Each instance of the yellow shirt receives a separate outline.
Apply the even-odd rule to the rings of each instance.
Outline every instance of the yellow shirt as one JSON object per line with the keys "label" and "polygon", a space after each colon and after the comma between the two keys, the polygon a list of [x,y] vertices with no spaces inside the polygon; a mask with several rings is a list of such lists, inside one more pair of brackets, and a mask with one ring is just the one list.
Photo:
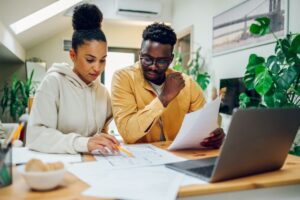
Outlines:
{"label": "yellow shirt", "polygon": [[[113,77],[112,84],[112,105],[114,118],[118,129],[125,143],[138,143],[155,142],[160,141],[161,128],[158,119],[161,118],[165,140],[174,140],[180,128],[186,113],[192,112],[202,107],[205,103],[203,92],[196,82],[192,80],[193,79],[183,73],[183,77],[185,81],[185,86],[175,98],[170,102],[166,108],[162,105],[151,85],[144,78],[142,70],[138,61],[134,66],[127,67],[116,72]],[[168,68],[166,75],[167,75],[176,71]]]}

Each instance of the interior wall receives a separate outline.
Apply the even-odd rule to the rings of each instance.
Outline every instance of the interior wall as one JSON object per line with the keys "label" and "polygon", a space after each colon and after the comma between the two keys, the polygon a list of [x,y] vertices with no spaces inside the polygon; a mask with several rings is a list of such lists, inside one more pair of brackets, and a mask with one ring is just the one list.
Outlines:
{"label": "interior wall", "polygon": [[16,59],[18,59],[21,61],[25,61],[25,51],[24,49],[14,37],[2,23],[0,20],[0,44],[4,45],[7,49],[15,55]]}
{"label": "interior wall", "polygon": [[[40,44],[27,51],[27,58],[37,57],[47,62],[47,68],[51,67],[52,64],[56,62],[64,62],[68,63],[72,66],[72,61],[70,60],[68,52],[63,51],[63,40],[66,39],[70,40],[72,36],[73,31],[72,29],[68,29],[52,37]],[[114,23],[104,23],[102,28],[107,38],[108,43],[109,47],[134,48],[139,48],[140,46],[142,36],[142,32],[145,26],[146,25],[137,25]]]}
{"label": "interior wall", "polygon": [[[178,0],[174,0],[173,20],[172,25],[177,33],[189,26],[193,25],[194,29],[194,32],[192,40],[194,45],[194,51],[200,44],[203,48],[203,54],[207,57],[208,69],[213,78],[213,85],[217,87],[219,86],[219,79],[223,78],[242,77],[248,61],[248,58],[251,53],[255,53],[263,56],[267,56],[273,53],[274,49],[274,44],[265,45],[219,56],[215,57],[212,57],[212,22],[213,16],[225,10],[226,10],[243,1],[244,0],[212,0],[208,1],[202,0],[188,0],[184,1]],[[289,30],[293,32],[300,32],[300,23],[297,21],[300,17],[299,9],[300,9],[300,0],[289,0]]]}

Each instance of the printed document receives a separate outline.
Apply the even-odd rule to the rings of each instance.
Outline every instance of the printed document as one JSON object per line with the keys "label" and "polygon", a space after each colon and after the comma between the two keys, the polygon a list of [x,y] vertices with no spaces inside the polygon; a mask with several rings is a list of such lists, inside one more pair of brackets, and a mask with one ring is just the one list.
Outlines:
{"label": "printed document", "polygon": [[200,144],[204,138],[209,137],[209,134],[218,127],[217,121],[221,98],[219,97],[212,102],[206,103],[204,107],[198,110],[191,113],[186,114],[181,127],[175,139],[172,143],[168,148],[168,150],[189,149],[194,149],[201,148]]}
{"label": "printed document", "polygon": [[110,155],[106,156],[100,155],[94,155],[97,161],[103,163],[103,167],[105,167],[110,166],[107,168],[120,168],[137,167],[157,165],[168,163],[177,162],[185,160],[186,159],[176,156],[171,153],[154,146],[150,144],[138,144],[136,145],[122,145],[124,146],[121,146],[130,152],[135,156],[131,157],[120,151],[120,153],[115,155]]}

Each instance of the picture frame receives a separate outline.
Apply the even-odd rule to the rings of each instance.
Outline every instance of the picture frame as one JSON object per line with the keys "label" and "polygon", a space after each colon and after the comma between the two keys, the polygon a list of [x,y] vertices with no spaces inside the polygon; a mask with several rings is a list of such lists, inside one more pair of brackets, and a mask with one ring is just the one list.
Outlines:
{"label": "picture frame", "polygon": [[212,47],[213,57],[218,56],[238,51],[268,44],[272,43],[276,41],[272,33],[267,34],[259,37],[250,35],[249,30],[250,25],[254,22],[254,19],[261,17],[269,17],[271,20],[270,28],[274,33],[277,37],[281,37],[287,34],[289,30],[288,23],[289,4],[289,0],[245,0],[236,5],[231,8],[224,11],[218,14],[213,17],[213,43]]}

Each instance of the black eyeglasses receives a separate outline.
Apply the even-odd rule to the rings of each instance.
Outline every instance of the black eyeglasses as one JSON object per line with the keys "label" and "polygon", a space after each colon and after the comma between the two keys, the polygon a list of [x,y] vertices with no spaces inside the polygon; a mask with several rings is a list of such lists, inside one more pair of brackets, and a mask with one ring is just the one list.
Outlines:
{"label": "black eyeglasses", "polygon": [[157,67],[162,68],[168,67],[171,61],[172,61],[172,57],[160,58],[154,58],[150,56],[140,55],[140,60],[142,65],[147,66],[149,66],[155,64]]}

